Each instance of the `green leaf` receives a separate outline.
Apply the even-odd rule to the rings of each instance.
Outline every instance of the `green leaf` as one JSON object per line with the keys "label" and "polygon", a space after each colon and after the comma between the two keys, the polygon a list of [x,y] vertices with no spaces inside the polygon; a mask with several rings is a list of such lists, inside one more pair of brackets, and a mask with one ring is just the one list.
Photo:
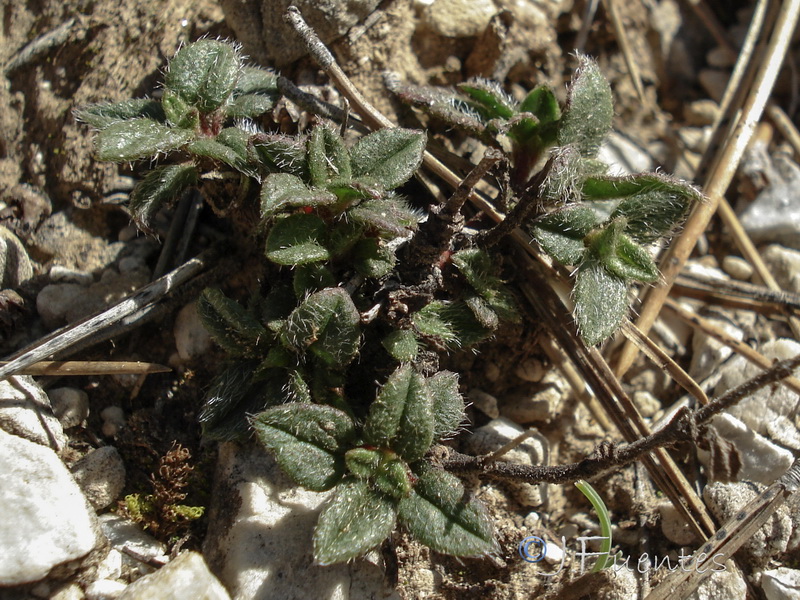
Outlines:
{"label": "green leaf", "polygon": [[466,420],[464,400],[459,391],[458,374],[448,371],[441,371],[427,379],[427,385],[430,392],[433,404],[434,426],[434,441],[440,440],[455,433],[462,423]]}
{"label": "green leaf", "polygon": [[305,380],[300,369],[291,369],[289,372],[289,379],[287,391],[287,395],[291,403],[297,403],[295,404],[305,403],[309,404],[312,403],[312,396],[309,386]]}
{"label": "green leaf", "polygon": [[587,260],[579,268],[573,294],[575,305],[574,313],[580,334],[588,345],[594,345],[603,341],[616,331],[628,313],[627,284],[624,279],[611,273],[597,261]]}
{"label": "green leaf", "polygon": [[627,229],[627,220],[623,217],[618,217],[608,222],[604,227],[593,231],[586,239],[590,254],[600,262],[609,272],[627,280],[632,279],[647,282],[657,281],[659,274],[651,255],[623,232]]}
{"label": "green leaf", "polygon": [[286,346],[298,352],[302,352],[308,349],[327,365],[341,367],[347,365],[354,357],[358,350],[360,332],[359,328],[360,318],[358,311],[346,291],[340,288],[328,288],[310,295],[291,314],[287,320],[281,338]]}
{"label": "green leaf", "polygon": [[365,200],[347,212],[347,216],[362,225],[371,228],[388,237],[404,236],[416,229],[419,217],[416,212],[408,208],[404,201],[397,197],[390,196],[385,198]]}
{"label": "green leaf", "polygon": [[586,250],[583,239],[600,223],[595,211],[586,206],[573,204],[545,215],[534,222],[531,228],[531,234],[542,247],[546,253],[564,265],[577,265],[583,260]]}
{"label": "green leaf", "polygon": [[341,479],[345,471],[344,453],[352,446],[355,435],[354,423],[347,414],[330,406],[300,403],[291,403],[270,408],[253,418],[251,423],[257,438],[275,457],[282,470],[296,483],[314,491],[323,491],[329,489]]}
{"label": "green leaf", "polygon": [[453,263],[481,297],[482,303],[474,298],[465,300],[480,323],[488,329],[493,330],[498,326],[498,318],[513,322],[519,322],[521,318],[516,308],[513,296],[503,282],[493,274],[494,269],[491,258],[486,252],[478,249],[466,249],[453,254],[451,258]]}
{"label": "green leaf", "polygon": [[396,518],[396,508],[393,500],[371,489],[366,482],[353,479],[344,480],[337,488],[335,496],[321,513],[314,534],[313,543],[315,561],[322,566],[344,562],[357,557],[381,543],[394,529]]}
{"label": "green leaf", "polygon": [[459,340],[453,325],[446,317],[448,304],[442,301],[433,301],[411,315],[412,324],[421,335],[439,340],[443,345],[457,345]]}
{"label": "green leaf", "polygon": [[145,118],[163,123],[166,117],[160,103],[156,100],[146,99],[131,99],[122,102],[112,103],[101,103],[84,106],[75,111],[75,116],[77,120],[88,124],[99,129],[102,129],[116,122],[139,118]]}
{"label": "green leaf", "polygon": [[98,160],[118,162],[131,161],[143,158],[152,158],[161,153],[165,153],[182,147],[195,137],[194,131],[189,130],[172,128],[147,118],[138,118],[129,120],[116,122],[99,131],[96,138],[96,150]]}
{"label": "green leaf", "polygon": [[134,217],[144,228],[148,228],[153,217],[163,205],[179,197],[184,191],[198,182],[199,174],[194,166],[190,164],[181,164],[154,168],[135,186],[130,196],[129,208]]}
{"label": "green leaf", "polygon": [[311,293],[330,287],[334,287],[336,283],[334,276],[328,268],[322,264],[318,263],[309,264],[298,266],[295,270],[293,281],[293,289],[295,294],[298,299],[302,299]]}
{"label": "green leaf", "polygon": [[225,441],[246,439],[250,433],[247,416],[260,412],[270,405],[286,401],[285,387],[287,383],[286,372],[281,369],[273,369],[263,374],[257,382],[252,375],[259,364],[254,360],[238,360],[223,370],[215,379],[207,395],[203,406],[198,417],[204,436],[214,440]]}
{"label": "green leaf", "polygon": [[408,495],[412,487],[407,466],[393,451],[385,449],[376,450],[365,448],[355,448],[348,451],[345,456],[345,460],[348,470],[358,478],[370,481],[376,489],[393,498],[399,499]]}
{"label": "green leaf", "polygon": [[433,442],[433,431],[434,425],[432,400],[423,376],[418,373],[407,363],[395,370],[381,389],[375,401],[371,404],[368,418],[364,426],[364,438],[367,443],[380,447],[388,447],[394,450],[407,461],[413,462],[423,457]]}
{"label": "green leaf", "polygon": [[586,56],[579,55],[580,64],[570,84],[566,108],[560,122],[558,137],[558,145],[575,145],[584,157],[594,157],[611,129],[613,114],[613,102],[610,86],[595,62]]}
{"label": "green leaf", "polygon": [[353,265],[358,273],[367,277],[379,278],[388,274],[394,267],[396,260],[394,251],[379,240],[375,238],[362,238],[354,245],[352,253]]}
{"label": "green leaf", "polygon": [[497,82],[481,79],[475,79],[469,82],[460,84],[458,88],[463,92],[470,96],[478,105],[478,110],[480,110],[485,120],[489,120],[498,118],[507,120],[512,118],[516,112],[516,104],[502,89]]}
{"label": "green leaf", "polygon": [[178,94],[169,90],[165,90],[163,94],[161,103],[168,123],[175,128],[183,129],[187,129],[195,131],[200,128],[200,112],[196,107],[188,103]]}
{"label": "green leaf", "polygon": [[312,184],[317,187],[325,187],[331,183],[348,182],[352,179],[350,154],[338,132],[328,125],[319,125],[313,129],[308,141],[307,161]]}
{"label": "green leaf", "polygon": [[574,146],[566,146],[552,150],[548,169],[539,188],[539,195],[545,206],[562,205],[582,201],[581,186],[585,177],[584,172],[585,161]]}
{"label": "green leaf", "polygon": [[252,314],[237,302],[227,297],[220,289],[207,288],[200,295],[197,305],[199,315],[203,325],[215,341],[232,356],[241,356],[252,352],[260,340],[268,335],[265,329]]}
{"label": "green leaf", "polygon": [[256,176],[256,169],[248,164],[247,147],[247,140],[250,135],[236,127],[223,129],[215,138],[200,138],[187,145],[186,150],[191,153],[222,162],[240,172],[250,176]]}
{"label": "green leaf", "polygon": [[635,240],[642,243],[651,243],[674,232],[684,221],[695,203],[699,201],[702,197],[687,184],[676,190],[653,189],[636,194],[623,199],[609,218],[625,217],[627,221],[626,233]]}
{"label": "green leaf", "polygon": [[531,113],[536,116],[542,126],[552,123],[559,120],[561,116],[561,111],[557,100],[551,86],[542,84],[535,87],[526,97],[519,106],[519,112],[524,112]]}
{"label": "green leaf", "polygon": [[306,150],[306,143],[299,138],[280,135],[258,133],[252,136],[249,141],[248,148],[252,160],[263,166],[264,170],[289,174],[305,179],[307,175]]}
{"label": "green leaf", "polygon": [[277,76],[273,73],[256,67],[243,67],[241,71],[235,88],[233,92],[233,103],[226,108],[227,118],[255,118],[272,109],[278,97]]}
{"label": "green leaf", "polygon": [[261,214],[263,218],[268,218],[290,207],[306,207],[316,208],[322,206],[334,205],[338,200],[337,196],[326,190],[319,188],[310,188],[297,176],[286,173],[274,173],[267,176],[261,188]]}
{"label": "green leaf", "polygon": [[169,63],[165,79],[165,89],[179,95],[187,104],[196,106],[203,113],[210,113],[224,104],[234,91],[241,69],[241,59],[231,44],[209,39],[202,39],[180,49]]}
{"label": "green leaf", "polygon": [[406,182],[414,173],[421,163],[426,143],[426,136],[423,132],[399,128],[385,128],[363,137],[356,143],[351,152],[353,168],[353,178],[366,183],[378,183],[386,189],[393,189]]}
{"label": "green leaf", "polygon": [[413,467],[419,478],[410,495],[398,503],[398,514],[400,523],[405,526],[414,537],[436,551],[458,556],[475,557],[500,550],[494,538],[491,522],[482,504],[467,495],[462,484],[455,476],[422,462]]}
{"label": "green leaf", "polygon": [[419,343],[413,331],[409,330],[395,330],[382,340],[382,345],[393,358],[401,362],[412,362],[416,357],[419,350]]}
{"label": "green leaf", "polygon": [[277,264],[289,266],[295,266],[327,260],[331,257],[324,244],[326,229],[325,221],[313,214],[293,214],[276,222],[271,229],[266,242],[266,257]]}

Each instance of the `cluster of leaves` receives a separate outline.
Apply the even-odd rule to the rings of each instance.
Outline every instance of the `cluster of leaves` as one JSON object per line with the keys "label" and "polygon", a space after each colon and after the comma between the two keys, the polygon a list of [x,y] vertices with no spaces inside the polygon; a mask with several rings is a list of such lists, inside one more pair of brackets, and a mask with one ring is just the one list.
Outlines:
{"label": "cluster of leaves", "polygon": [[[382,542],[398,523],[435,550],[462,556],[479,555],[496,550],[491,524],[480,503],[468,496],[457,478],[435,467],[428,458],[432,445],[456,432],[465,416],[456,374],[431,368],[430,351],[473,345],[496,331],[501,322],[520,321],[513,296],[499,277],[490,254],[464,240],[435,249],[441,264],[430,266],[432,284],[415,293],[396,266],[398,250],[425,224],[396,191],[419,168],[426,143],[425,133],[404,129],[381,129],[347,145],[337,128],[322,121],[298,137],[263,133],[244,122],[270,111],[278,93],[274,74],[244,65],[235,47],[218,41],[202,40],[180,49],[170,63],[161,100],[139,100],[90,106],[78,111],[78,117],[97,128],[97,154],[102,160],[129,161],[174,153],[175,162],[153,168],[132,192],[131,211],[145,227],[159,208],[199,182],[206,167],[237,172],[245,189],[258,192],[269,283],[243,305],[215,289],[206,290],[198,301],[199,313],[208,331],[230,357],[209,391],[200,418],[206,437],[222,440],[246,439],[253,431],[292,480],[314,491],[332,490],[332,500],[322,512],[314,536],[314,558],[323,565],[349,560]],[[514,191],[522,197],[534,187],[541,206],[529,228],[542,247],[561,263],[577,266],[576,315],[581,332],[593,344],[614,331],[628,306],[625,297],[629,281],[654,281],[659,274],[644,247],[673,229],[698,195],[690,187],[656,174],[609,178],[595,155],[610,126],[612,111],[609,87],[594,64],[584,58],[562,110],[550,88],[539,86],[517,105],[494,84],[474,81],[452,93],[420,88],[397,89],[401,95],[506,151],[512,159]],[[128,511],[148,513],[150,498],[132,497]],[[532,173],[549,148],[550,157],[538,173]],[[377,389],[365,390],[364,381],[383,381]],[[368,355],[366,366],[356,360],[360,353]]]}
{"label": "cluster of leaves", "polygon": [[[628,286],[633,282],[653,283],[660,277],[648,247],[674,232],[702,196],[691,186],[662,174],[648,173],[618,177],[607,175],[607,165],[596,159],[600,147],[610,130],[613,113],[611,89],[596,64],[583,55],[568,91],[567,104],[561,109],[551,88],[541,84],[517,104],[496,83],[479,80],[460,85],[458,91],[395,84],[390,85],[400,98],[453,126],[460,127],[510,154],[513,184],[519,196],[530,195],[537,204],[527,227],[545,252],[564,265],[577,267],[574,288],[575,318],[582,335],[588,344],[597,344],[615,332],[628,313]],[[548,160],[533,174],[534,168],[542,162],[549,148]]]}
{"label": "cluster of leaves", "polygon": [[75,112],[77,118],[97,129],[96,154],[100,160],[123,162],[153,158],[171,153],[187,155],[189,160],[153,168],[131,193],[130,210],[141,226],[146,227],[163,204],[176,198],[185,190],[198,184],[201,174],[201,163],[206,159],[247,176],[258,176],[261,168],[250,144],[251,133],[241,120],[259,117],[273,107],[278,96],[277,77],[269,71],[245,65],[237,47],[216,40],[204,39],[181,48],[169,63],[161,99],[134,99],[116,103],[102,103],[83,107]]}

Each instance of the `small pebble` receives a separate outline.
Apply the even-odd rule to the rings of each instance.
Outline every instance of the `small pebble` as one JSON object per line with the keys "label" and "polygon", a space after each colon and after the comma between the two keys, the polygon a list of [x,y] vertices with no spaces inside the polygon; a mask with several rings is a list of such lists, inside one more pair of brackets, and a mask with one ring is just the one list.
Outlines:
{"label": "small pebble", "polygon": [[50,281],[54,283],[72,283],[84,286],[88,286],[95,281],[91,273],[67,268],[60,265],[53,265],[49,272]]}
{"label": "small pebble", "polygon": [[648,418],[656,414],[661,408],[661,403],[648,391],[644,390],[640,390],[633,393],[633,401],[642,416]]}
{"label": "small pebble", "polygon": [[722,269],[733,278],[742,281],[749,281],[753,274],[753,268],[747,261],[740,257],[731,255],[727,255],[722,262]]}
{"label": "small pebble", "polygon": [[208,353],[212,345],[212,339],[203,325],[198,313],[196,303],[192,302],[181,309],[176,318],[173,330],[177,350],[180,357],[183,361],[187,362],[200,357]]}
{"label": "small pebble", "polygon": [[468,400],[479,410],[491,418],[496,419],[499,415],[498,403],[495,397],[477,388],[472,388],[468,394]]}
{"label": "small pebble", "polygon": [[47,394],[50,400],[55,415],[65,429],[79,425],[89,416],[89,399],[87,394],[82,390],[70,387],[62,387],[48,390]]}
{"label": "small pebble", "polygon": [[515,370],[515,374],[522,380],[535,383],[541,381],[544,374],[544,368],[540,360],[529,358],[520,363]]}
{"label": "small pebble", "polygon": [[500,377],[501,373],[499,368],[497,364],[492,361],[486,361],[484,365],[484,374],[487,379],[491,382],[496,382]]}
{"label": "small pebble", "polygon": [[112,504],[119,496],[124,488],[126,472],[123,460],[114,446],[104,446],[91,451],[74,465],[71,470],[76,481],[94,509],[98,511]]}
{"label": "small pebble", "polygon": [[736,58],[730,51],[720,46],[717,46],[710,50],[706,55],[706,60],[709,66],[716,68],[726,68],[731,67],[735,64]]}
{"label": "small pebble", "polygon": [[720,109],[717,103],[709,99],[703,99],[688,103],[684,107],[684,118],[689,126],[696,127],[701,127],[711,125],[714,123],[719,114]]}
{"label": "small pebble", "polygon": [[120,429],[124,428],[126,423],[124,412],[119,406],[110,406],[102,410],[100,415],[104,422],[102,426],[103,435],[107,437],[114,437],[118,433]]}
{"label": "small pebble", "polygon": [[[86,590],[86,600],[115,600],[120,597],[128,586],[122,582],[106,579],[99,579],[90,584]],[[174,593],[179,590],[173,590]]]}

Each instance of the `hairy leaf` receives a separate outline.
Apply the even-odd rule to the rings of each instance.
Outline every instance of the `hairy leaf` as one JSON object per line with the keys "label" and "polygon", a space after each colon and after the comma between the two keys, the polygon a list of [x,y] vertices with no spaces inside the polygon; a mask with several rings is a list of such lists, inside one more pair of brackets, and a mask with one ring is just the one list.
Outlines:
{"label": "hairy leaf", "polygon": [[267,176],[261,188],[261,214],[263,218],[268,218],[289,207],[303,207],[307,206],[313,208],[335,204],[338,200],[337,196],[326,190],[319,188],[310,188],[297,176],[286,173],[274,173]]}
{"label": "hairy leaf", "polygon": [[431,395],[433,403],[434,427],[434,441],[439,440],[454,433],[466,419],[464,401],[459,391],[458,374],[448,371],[441,371],[427,379],[427,385]]}
{"label": "hairy leaf", "polygon": [[84,106],[75,111],[76,119],[97,128],[102,129],[116,122],[139,118],[146,118],[163,123],[166,117],[159,101],[148,99],[132,99],[115,103],[101,103]]}
{"label": "hairy leaf", "polygon": [[402,199],[390,196],[386,198],[366,200],[348,211],[347,215],[359,224],[375,229],[380,233],[389,237],[403,236],[416,229],[419,217],[416,212],[408,208]]}
{"label": "hairy leaf", "polygon": [[159,154],[175,150],[186,144],[196,136],[192,130],[172,128],[147,118],[137,118],[129,120],[115,122],[98,132],[96,139],[96,150],[98,159],[105,161],[121,162],[154,157]]}
{"label": "hairy leaf", "polygon": [[277,264],[289,266],[296,266],[330,259],[330,254],[325,245],[326,229],[325,221],[313,214],[295,214],[279,220],[272,227],[266,242],[266,257]]}
{"label": "hairy leaf", "polygon": [[419,344],[415,334],[409,330],[395,330],[382,340],[382,344],[389,354],[396,360],[403,362],[409,362],[415,359],[419,350]]}
{"label": "hairy leaf", "polygon": [[577,265],[583,260],[586,250],[583,239],[600,223],[595,211],[586,206],[573,204],[552,212],[540,218],[533,223],[530,232],[536,240],[549,255],[564,265]]}
{"label": "hairy leaf", "polygon": [[298,266],[295,270],[293,281],[293,288],[295,295],[298,299],[302,299],[311,293],[330,287],[334,287],[336,283],[334,276],[328,268],[322,264],[318,263],[309,264]]}
{"label": "hairy leaf", "polygon": [[458,88],[472,98],[485,120],[498,119],[511,119],[516,112],[516,103],[502,89],[497,82],[483,79],[474,79],[468,82],[460,84]]}
{"label": "hairy leaf", "polygon": [[340,288],[328,288],[310,295],[291,314],[287,320],[281,338],[288,347],[300,352],[308,349],[325,363],[331,366],[345,366],[353,359],[358,350],[360,316],[348,293]]}
{"label": "hairy leaf", "polygon": [[151,220],[163,205],[179,197],[184,191],[198,182],[199,174],[193,164],[181,164],[154,168],[135,187],[131,194],[129,207],[136,220],[145,228],[149,227]]}
{"label": "hairy leaf", "polygon": [[334,497],[321,513],[314,534],[313,543],[315,561],[322,566],[344,562],[357,557],[381,543],[394,529],[396,518],[396,509],[394,501],[380,493],[372,490],[366,482],[355,479],[347,479],[338,486]]}
{"label": "hairy leaf", "polygon": [[280,135],[258,133],[252,136],[249,141],[248,149],[253,161],[261,165],[265,171],[276,172],[291,174],[304,179],[307,178],[306,143],[299,138]]}
{"label": "hairy leaf", "polygon": [[354,245],[352,253],[353,265],[358,272],[366,277],[380,278],[388,274],[394,267],[396,260],[394,252],[388,247],[376,238],[362,238]]}
{"label": "hairy leaf", "polygon": [[588,259],[579,268],[573,294],[575,305],[575,318],[581,335],[588,345],[594,345],[600,343],[615,332],[628,313],[627,284],[624,279],[611,273],[601,263]]}
{"label": "hairy leaf", "polygon": [[223,105],[234,91],[241,69],[241,59],[232,45],[210,39],[202,39],[180,49],[171,60],[165,78],[165,89],[177,94],[187,103],[195,106],[203,113],[209,113]]}
{"label": "hairy leaf", "polygon": [[314,491],[323,491],[329,489],[341,479],[345,471],[344,454],[352,444],[355,436],[354,423],[347,414],[330,406],[301,403],[291,403],[270,408],[253,418],[251,423],[257,438],[275,457],[282,470],[296,483]]}
{"label": "hairy leaf", "polygon": [[335,182],[348,182],[352,179],[350,154],[338,132],[328,125],[319,125],[313,129],[308,141],[307,161],[312,184],[317,187],[324,187]]}
{"label": "hairy leaf", "polygon": [[364,436],[367,443],[380,447],[387,447],[392,449],[409,462],[413,462],[420,459],[432,445],[434,424],[432,399],[423,376],[416,372],[410,364],[404,364],[397,368],[382,387],[376,399],[370,407],[369,415],[364,426]]}
{"label": "hairy leaf", "polygon": [[277,77],[274,73],[255,67],[242,67],[233,95],[233,103],[227,107],[226,113],[229,118],[255,118],[272,109],[278,97]]}
{"label": "hairy leaf", "polygon": [[613,104],[610,86],[597,65],[592,59],[583,55],[579,56],[580,64],[570,84],[567,104],[560,123],[558,138],[559,145],[575,145],[584,157],[594,157],[611,128],[613,113]]}
{"label": "hairy leaf", "polygon": [[483,116],[463,97],[452,90],[427,86],[418,86],[388,80],[387,85],[391,91],[397,95],[400,100],[423,110],[430,115],[452,126],[465,130],[478,137],[488,139],[486,135],[486,126]]}
{"label": "hairy leaf", "polygon": [[378,183],[386,189],[393,189],[406,182],[414,173],[421,163],[426,143],[426,135],[420,131],[398,128],[385,128],[372,133],[360,139],[351,151],[354,178],[367,183]]}
{"label": "hairy leaf", "polygon": [[222,130],[215,138],[200,138],[187,145],[187,151],[197,155],[204,156],[224,163],[238,171],[250,176],[256,176],[256,169],[248,164],[247,145],[249,134],[237,127],[231,127]]}
{"label": "hairy leaf", "polygon": [[361,447],[349,450],[344,457],[348,470],[358,478],[370,481],[377,490],[395,499],[399,499],[408,495],[412,487],[407,466],[393,451],[384,449],[376,450]]}
{"label": "hairy leaf", "polygon": [[237,302],[227,297],[220,289],[207,288],[201,294],[197,304],[198,313],[203,325],[216,342],[232,356],[241,356],[252,352],[260,340],[268,336],[267,332],[254,316]]}
{"label": "hairy leaf", "polygon": [[437,469],[421,461],[413,468],[419,478],[410,495],[398,503],[398,514],[400,523],[406,527],[412,535],[435,551],[460,556],[478,556],[498,551],[499,547],[494,539],[491,522],[482,504],[468,495],[458,478],[442,470]]}

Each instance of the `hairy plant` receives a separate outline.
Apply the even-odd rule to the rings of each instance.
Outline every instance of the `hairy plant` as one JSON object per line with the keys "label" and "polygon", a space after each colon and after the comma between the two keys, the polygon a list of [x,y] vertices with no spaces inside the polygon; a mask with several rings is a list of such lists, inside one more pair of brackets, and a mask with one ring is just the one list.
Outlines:
{"label": "hairy plant", "polygon": [[589,345],[600,343],[616,331],[628,311],[628,289],[632,282],[654,283],[660,276],[648,246],[674,233],[702,195],[687,183],[656,173],[616,176],[607,175],[607,165],[596,159],[600,146],[610,131],[613,112],[611,89],[596,64],[586,56],[579,56],[580,64],[569,87],[566,106],[560,107],[552,89],[541,84],[518,103],[508,96],[497,83],[478,79],[459,86],[457,91],[390,83],[390,88],[403,100],[456,127],[461,128],[508,153],[515,198],[519,201],[508,217],[523,216],[527,228],[545,252],[561,264],[575,268],[574,314],[580,333]]}
{"label": "hairy plant", "polygon": [[[427,222],[398,192],[420,166],[427,141],[424,132],[398,128],[377,130],[348,145],[335,125],[318,119],[308,131],[293,137],[261,132],[241,121],[269,111],[277,95],[275,76],[244,65],[234,45],[203,39],[180,50],[170,62],[161,100],[137,100],[82,108],[77,116],[97,128],[97,156],[103,160],[128,161],[174,155],[178,163],[153,167],[131,194],[131,211],[144,226],[164,203],[201,181],[206,166],[237,172],[250,199],[258,202],[268,281],[243,305],[216,288],[204,290],[197,304],[207,330],[229,356],[209,390],[199,417],[205,436],[219,440],[244,440],[254,434],[294,482],[314,491],[331,491],[332,499],[321,514],[314,533],[314,557],[320,565],[348,561],[381,543],[399,524],[432,549],[460,556],[476,556],[497,550],[489,517],[456,477],[434,465],[430,448],[456,433],[466,419],[457,374],[439,370],[437,353],[470,346],[494,334],[502,324],[522,321],[513,294],[500,275],[501,260],[460,228],[458,215],[434,211]],[[509,221],[523,220],[541,247],[557,261],[576,267],[575,314],[581,333],[592,344],[612,334],[627,311],[627,288],[631,281],[653,282],[659,275],[646,247],[675,229],[699,194],[687,185],[656,173],[610,178],[596,156],[613,116],[609,86],[592,61],[582,57],[565,106],[560,107],[552,90],[542,85],[517,104],[492,82],[476,81],[461,85],[458,92],[394,85],[400,96],[504,151],[512,168]],[[131,498],[131,507],[144,513],[149,498]]]}

